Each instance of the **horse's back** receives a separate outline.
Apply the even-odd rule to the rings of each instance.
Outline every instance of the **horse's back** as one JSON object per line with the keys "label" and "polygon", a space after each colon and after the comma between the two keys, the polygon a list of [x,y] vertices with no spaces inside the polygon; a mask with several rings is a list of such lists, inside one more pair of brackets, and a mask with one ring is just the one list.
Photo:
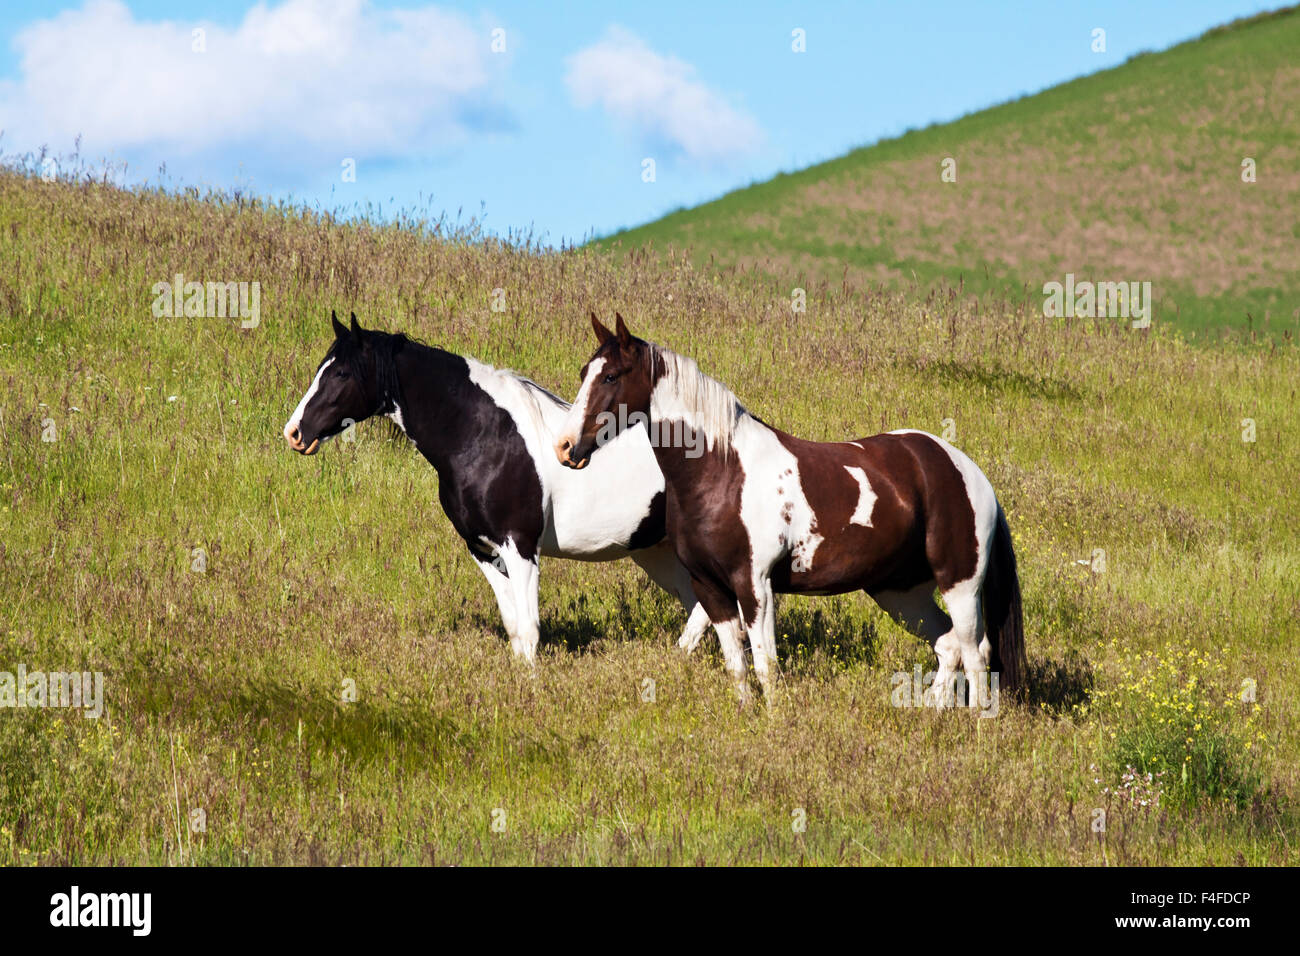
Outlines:
{"label": "horse's back", "polygon": [[970,578],[981,561],[981,544],[993,530],[988,516],[996,514],[996,500],[990,510],[984,498],[992,494],[986,478],[968,457],[939,437],[919,431],[895,431],[842,442],[813,442],[778,433],[781,442],[798,462],[798,483],[815,517],[816,550],[805,568],[797,561],[782,561],[773,578],[780,590],[831,591],[848,589],[849,584],[868,590],[908,588],[934,577],[942,587]]}

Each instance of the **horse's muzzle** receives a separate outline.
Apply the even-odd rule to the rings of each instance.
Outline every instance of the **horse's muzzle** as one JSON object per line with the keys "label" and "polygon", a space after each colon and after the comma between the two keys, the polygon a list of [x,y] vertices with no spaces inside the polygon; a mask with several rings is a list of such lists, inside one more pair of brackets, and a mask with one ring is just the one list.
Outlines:
{"label": "horse's muzzle", "polygon": [[590,456],[575,461],[571,456],[575,444],[569,438],[562,438],[556,442],[554,448],[558,461],[565,466],[577,470],[584,468],[590,462]]}
{"label": "horse's muzzle", "polygon": [[312,455],[318,450],[320,443],[320,438],[314,439],[310,446],[306,445],[302,438],[299,428],[291,423],[285,426],[283,434],[291,449],[305,455]]}

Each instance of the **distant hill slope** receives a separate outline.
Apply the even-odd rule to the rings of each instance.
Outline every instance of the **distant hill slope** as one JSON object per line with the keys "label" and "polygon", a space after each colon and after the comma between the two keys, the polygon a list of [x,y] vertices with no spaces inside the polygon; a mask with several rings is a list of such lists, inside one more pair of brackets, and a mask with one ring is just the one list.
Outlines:
{"label": "distant hill slope", "polygon": [[[1043,284],[1072,273],[1079,279],[1151,281],[1156,321],[1173,321],[1191,330],[1230,326],[1300,330],[1300,7],[1229,24],[1162,53],[1140,55],[1121,66],[947,123],[854,151],[841,158],[734,192],[714,201],[596,241],[603,248],[688,248],[694,261],[759,268],[797,284],[821,280],[860,284],[950,281],[978,291],[1009,289],[1040,298]],[[941,164],[949,157],[956,161],[956,182],[941,181]],[[1243,183],[1243,160],[1255,160],[1257,182]]]}

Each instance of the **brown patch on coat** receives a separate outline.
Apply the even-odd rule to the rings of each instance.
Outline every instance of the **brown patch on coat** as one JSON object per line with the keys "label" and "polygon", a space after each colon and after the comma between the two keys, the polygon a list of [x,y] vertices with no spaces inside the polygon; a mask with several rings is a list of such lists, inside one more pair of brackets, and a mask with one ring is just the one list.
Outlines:
{"label": "brown patch on coat", "polygon": [[[800,482],[823,539],[816,549],[811,568],[794,572],[787,557],[773,569],[773,587],[781,593],[840,593],[855,590],[906,590],[934,578],[942,591],[974,575],[978,556],[974,512],[962,475],[946,451],[932,437],[921,434],[882,434],[848,443],[825,443],[808,441],[777,431],[781,443],[798,459]],[[861,468],[876,498],[868,527],[850,522],[861,497],[860,484],[845,468]]]}

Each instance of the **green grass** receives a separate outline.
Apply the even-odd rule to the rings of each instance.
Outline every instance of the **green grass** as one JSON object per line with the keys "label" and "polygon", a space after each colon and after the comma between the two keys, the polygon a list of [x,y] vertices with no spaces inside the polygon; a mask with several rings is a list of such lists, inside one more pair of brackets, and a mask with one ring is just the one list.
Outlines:
{"label": "green grass", "polygon": [[[843,157],[729,193],[714,201],[594,241],[602,251],[685,251],[698,266],[714,269],[759,268],[786,290],[826,283],[897,288],[961,286],[967,293],[1025,296],[1041,304],[1041,286],[1072,272],[1081,279],[1152,282],[1156,319],[1211,339],[1223,329],[1252,329],[1285,338],[1300,333],[1300,247],[1294,242],[1295,212],[1300,206],[1300,126],[1296,111],[1300,87],[1294,52],[1300,45],[1300,8],[1291,8],[1213,30],[1199,39],[976,113],[852,151]],[[1246,156],[1256,160],[1256,182],[1243,183],[1241,165]],[[957,182],[941,182],[941,162],[956,160]]]}
{"label": "green grass", "polygon": [[[1296,348],[1244,335],[1212,345],[1188,343],[1165,324],[1139,334],[1108,321],[1044,320],[1034,300],[816,285],[798,316],[778,281],[702,271],[680,257],[610,259],[592,249],[541,253],[407,224],[382,228],[212,197],[172,197],[3,175],[0,192],[0,669],[103,670],[108,711],[100,721],[53,710],[0,710],[0,861],[12,863],[809,863],[1296,864],[1300,708],[1295,699],[1300,556],[1291,488],[1297,473]],[[1034,699],[991,718],[890,707],[891,675],[932,664],[930,650],[889,623],[864,596],[783,600],[777,615],[784,679],[776,707],[740,710],[712,645],[685,659],[674,646],[682,615],[631,565],[542,564],[543,649],[536,673],[511,660],[490,593],[437,504],[435,473],[384,423],[363,423],[355,440],[305,460],[285,449],[279,431],[328,344],[330,308],[525,372],[566,395],[592,346],[586,312],[620,310],[636,330],[695,357],[762,417],[805,437],[832,439],[954,420],[957,443],[987,470],[1009,514],[1022,572]],[[1114,714],[1100,712],[1089,690],[1122,692],[1129,657],[1185,642],[1216,663],[1232,686],[1254,679],[1259,709],[1227,707],[1213,732],[1261,734],[1244,800],[1226,802],[1205,791],[1150,811],[1115,799]],[[228,319],[154,319],[150,286],[179,272],[193,279],[261,282],[261,326],[247,331]],[[1104,573],[1077,563],[1104,549]],[[489,308],[496,287],[507,290],[504,314]],[[1256,421],[1256,442],[1242,442],[1242,418]],[[194,548],[207,552],[206,573],[191,571]],[[190,812],[202,809],[207,829],[191,833]],[[54,419],[57,442],[41,441],[44,419]],[[1108,811],[1105,833],[1091,828],[1097,808]]]}

